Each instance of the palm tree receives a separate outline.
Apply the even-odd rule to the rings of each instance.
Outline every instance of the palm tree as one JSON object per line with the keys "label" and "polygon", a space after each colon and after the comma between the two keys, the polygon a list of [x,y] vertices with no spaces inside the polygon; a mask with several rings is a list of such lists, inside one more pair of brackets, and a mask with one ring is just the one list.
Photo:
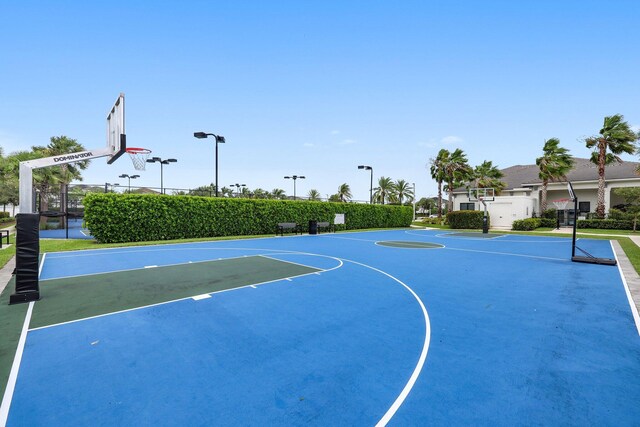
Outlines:
{"label": "palm tree", "polygon": [[385,204],[385,201],[389,199],[390,195],[393,193],[394,189],[393,183],[391,179],[387,177],[381,176],[378,182],[378,187],[375,187],[374,198],[382,204]]}
{"label": "palm tree", "polygon": [[499,195],[506,185],[501,179],[504,175],[498,168],[492,164],[492,161],[485,161],[480,165],[476,166],[473,171],[473,177],[475,188],[493,188],[495,195]]}
{"label": "palm tree", "polygon": [[412,188],[408,182],[402,179],[395,181],[394,187],[395,189],[395,194],[397,197],[400,204],[402,205],[403,201],[405,198],[410,201],[413,200],[414,195]]}
{"label": "palm tree", "polygon": [[453,198],[452,194],[455,188],[468,181],[473,172],[472,168],[468,164],[466,156],[461,149],[457,149],[449,156],[444,165],[444,173],[446,178],[448,195],[449,195],[448,212],[453,212]]}
{"label": "palm tree", "polygon": [[436,181],[438,188],[438,205],[437,210],[438,218],[442,218],[442,185],[446,177],[445,174],[444,166],[448,160],[450,153],[447,149],[441,149],[436,157],[431,159],[430,160],[431,167],[430,168],[431,177]]}
{"label": "palm tree", "polygon": [[598,181],[598,188],[596,214],[600,217],[604,217],[605,213],[604,199],[605,187],[605,166],[607,163],[607,155],[609,150],[614,157],[615,161],[620,162],[622,161],[618,155],[624,153],[633,154],[636,150],[635,142],[639,137],[630,127],[621,114],[605,117],[603,126],[597,135],[585,139],[586,147],[593,149],[597,153]]}
{"label": "palm tree", "polygon": [[261,188],[256,188],[253,192],[255,198],[258,199],[265,199],[269,198],[269,192]]}
{"label": "palm tree", "polygon": [[541,200],[541,214],[547,210],[547,188],[549,181],[566,180],[566,174],[570,171],[573,166],[573,159],[569,154],[569,150],[559,146],[560,142],[558,138],[551,138],[546,140],[543,149],[543,156],[536,159],[536,165],[540,168],[539,177],[542,181]]}
{"label": "palm tree", "polygon": [[313,201],[320,201],[321,199],[321,195],[316,189],[312,189],[307,193],[308,200]]}
{"label": "palm tree", "polygon": [[339,186],[337,194],[338,194],[341,202],[345,202],[348,201],[352,198],[352,194],[349,185],[345,183],[344,183]]}
{"label": "palm tree", "polygon": [[276,199],[284,199],[286,198],[286,194],[284,190],[282,189],[276,188],[271,191],[271,198]]}

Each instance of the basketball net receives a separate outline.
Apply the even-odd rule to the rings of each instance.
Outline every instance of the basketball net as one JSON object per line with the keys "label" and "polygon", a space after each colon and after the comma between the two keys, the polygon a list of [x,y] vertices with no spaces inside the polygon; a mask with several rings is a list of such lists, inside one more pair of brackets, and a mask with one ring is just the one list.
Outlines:
{"label": "basketball net", "polygon": [[133,147],[131,148],[127,148],[126,150],[130,157],[136,170],[143,171],[145,170],[146,162],[150,154],[151,154],[151,150],[142,148],[137,148]]}
{"label": "basketball net", "polygon": [[555,207],[558,210],[565,210],[565,209],[570,201],[570,199],[559,199],[551,202]]}

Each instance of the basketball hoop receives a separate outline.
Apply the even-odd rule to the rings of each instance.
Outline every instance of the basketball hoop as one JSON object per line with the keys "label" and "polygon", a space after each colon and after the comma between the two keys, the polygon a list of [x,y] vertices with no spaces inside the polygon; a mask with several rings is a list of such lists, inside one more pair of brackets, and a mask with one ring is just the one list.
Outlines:
{"label": "basketball hoop", "polygon": [[145,170],[146,161],[151,153],[150,149],[132,147],[125,150],[129,155],[133,163],[135,169],[141,171]]}
{"label": "basketball hoop", "polygon": [[570,199],[560,199],[552,201],[551,201],[557,210],[565,210],[565,209],[570,201],[572,200]]}

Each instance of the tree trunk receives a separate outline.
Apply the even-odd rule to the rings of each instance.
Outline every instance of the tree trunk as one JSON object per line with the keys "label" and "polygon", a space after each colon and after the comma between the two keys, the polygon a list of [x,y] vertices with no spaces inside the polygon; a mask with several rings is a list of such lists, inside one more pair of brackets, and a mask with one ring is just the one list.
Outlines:
{"label": "tree trunk", "polygon": [[449,197],[448,204],[448,212],[452,212],[453,210],[453,199],[452,195],[453,191],[453,181],[449,181],[448,184],[449,191],[448,192],[448,199]]}
{"label": "tree trunk", "polygon": [[540,210],[541,208],[540,216],[542,219],[544,213],[547,209],[547,192],[548,180],[543,180],[543,183],[541,193],[541,201]]}
{"label": "tree trunk", "polygon": [[598,175],[599,173],[598,184],[597,203],[596,212],[597,216],[604,219],[605,213],[604,199],[605,187],[605,170],[606,148],[600,143],[600,148],[598,160]]}
{"label": "tree trunk", "polygon": [[441,219],[442,217],[442,183],[440,180],[438,183],[438,205],[437,207],[438,219]]}

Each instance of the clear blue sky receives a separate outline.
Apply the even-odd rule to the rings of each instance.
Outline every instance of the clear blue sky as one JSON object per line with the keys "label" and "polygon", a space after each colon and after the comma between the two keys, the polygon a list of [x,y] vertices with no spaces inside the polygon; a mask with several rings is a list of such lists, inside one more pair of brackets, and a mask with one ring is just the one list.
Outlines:
{"label": "clear blue sky", "polygon": [[[220,186],[241,183],[270,190],[277,187],[292,195],[293,183],[282,178],[286,175],[307,175],[306,181],[298,181],[299,196],[315,187],[325,198],[346,181],[357,199],[368,200],[369,174],[356,168],[359,163],[374,166],[374,179],[383,175],[416,183],[418,197],[436,194],[426,166],[440,148],[463,148],[473,166],[489,159],[500,167],[534,163],[546,138],[557,137],[576,157],[590,156],[581,138],[598,132],[604,116],[621,112],[634,127],[640,125],[640,54],[640,1],[541,1],[211,1],[151,2],[33,1],[5,1],[0,4],[0,144],[6,153],[48,143],[50,136],[68,135],[90,149],[105,146],[105,116],[120,92],[126,95],[126,131],[129,145],[150,148],[156,156],[178,158],[178,163],[165,168],[165,186],[191,188],[213,182],[214,151],[212,141],[194,139],[194,130],[224,134],[228,143],[220,146]],[[104,159],[95,159],[84,175],[86,183],[118,182],[118,174],[135,172],[125,156],[109,167]],[[159,165],[150,165],[136,184],[159,187]]]}

